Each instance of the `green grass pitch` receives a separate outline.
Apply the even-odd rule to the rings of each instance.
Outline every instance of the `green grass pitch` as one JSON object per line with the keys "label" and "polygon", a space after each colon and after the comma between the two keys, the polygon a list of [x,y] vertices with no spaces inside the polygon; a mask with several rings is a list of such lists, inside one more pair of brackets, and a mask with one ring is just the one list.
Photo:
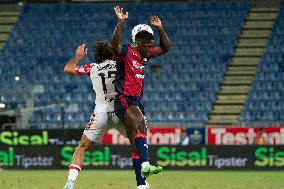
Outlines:
{"label": "green grass pitch", "polygon": [[[165,170],[158,175],[154,175],[147,180],[151,185],[151,189],[279,189],[284,187],[284,172],[276,171],[198,171],[167,171]],[[25,171],[5,170],[0,172],[0,189],[61,189],[64,185],[67,177],[68,171],[58,170],[41,171],[41,170],[36,171],[32,170]],[[133,172],[129,171],[82,170],[79,175],[76,183],[74,189],[136,189]]]}

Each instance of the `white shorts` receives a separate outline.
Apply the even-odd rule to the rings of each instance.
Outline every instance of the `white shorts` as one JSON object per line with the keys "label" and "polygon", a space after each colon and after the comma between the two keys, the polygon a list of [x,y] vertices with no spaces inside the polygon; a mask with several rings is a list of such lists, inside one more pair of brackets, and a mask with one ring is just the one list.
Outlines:
{"label": "white shorts", "polygon": [[95,142],[96,143],[101,143],[103,135],[104,135],[107,130],[111,129],[115,129],[119,131],[119,133],[126,137],[125,129],[123,124],[115,114],[116,113],[104,112],[97,112],[99,113],[94,112],[90,119],[90,120],[88,124],[83,133],[83,134],[87,136],[88,139]]}

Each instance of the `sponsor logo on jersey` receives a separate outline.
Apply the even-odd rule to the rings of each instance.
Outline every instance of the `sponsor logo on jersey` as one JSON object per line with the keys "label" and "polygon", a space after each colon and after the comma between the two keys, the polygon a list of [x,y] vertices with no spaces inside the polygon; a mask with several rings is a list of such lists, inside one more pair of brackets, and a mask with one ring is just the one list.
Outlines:
{"label": "sponsor logo on jersey", "polygon": [[108,64],[106,65],[102,66],[98,65],[98,67],[97,65],[98,71],[110,69],[116,69],[116,68],[115,64]]}
{"label": "sponsor logo on jersey", "polygon": [[145,66],[140,66],[138,62],[136,61],[132,61],[133,65],[136,69],[138,69],[142,70],[144,67]]}

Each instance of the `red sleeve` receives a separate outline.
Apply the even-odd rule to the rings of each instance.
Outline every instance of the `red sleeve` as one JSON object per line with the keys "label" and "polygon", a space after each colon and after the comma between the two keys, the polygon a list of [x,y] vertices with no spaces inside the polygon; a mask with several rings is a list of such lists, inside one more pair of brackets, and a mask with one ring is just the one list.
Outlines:
{"label": "red sleeve", "polygon": [[156,49],[155,47],[152,47],[149,51],[147,55],[149,60],[150,59],[152,58],[154,53],[155,53]]}
{"label": "red sleeve", "polygon": [[88,75],[86,76],[90,77],[90,71],[92,66],[90,65],[92,64],[87,64],[83,66],[76,66],[75,71],[78,75]]}

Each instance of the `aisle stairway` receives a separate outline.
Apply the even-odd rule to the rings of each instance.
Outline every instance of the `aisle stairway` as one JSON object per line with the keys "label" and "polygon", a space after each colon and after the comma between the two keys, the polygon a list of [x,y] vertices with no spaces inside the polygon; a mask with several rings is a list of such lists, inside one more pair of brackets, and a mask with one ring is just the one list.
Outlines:
{"label": "aisle stairway", "polygon": [[5,42],[8,38],[9,36],[9,34],[12,30],[14,26],[14,25],[18,19],[18,18],[21,13],[21,6],[15,5],[0,5],[0,50],[2,50],[4,46]]}
{"label": "aisle stairway", "polygon": [[227,70],[224,76],[224,80],[217,95],[216,99],[208,120],[207,126],[222,125],[233,125],[239,121],[239,117],[247,98],[248,92],[250,88],[262,55],[264,51],[266,43],[272,28],[275,19],[279,11],[278,9],[272,8],[252,8],[250,9],[237,44],[235,49],[231,63],[228,65]]}

